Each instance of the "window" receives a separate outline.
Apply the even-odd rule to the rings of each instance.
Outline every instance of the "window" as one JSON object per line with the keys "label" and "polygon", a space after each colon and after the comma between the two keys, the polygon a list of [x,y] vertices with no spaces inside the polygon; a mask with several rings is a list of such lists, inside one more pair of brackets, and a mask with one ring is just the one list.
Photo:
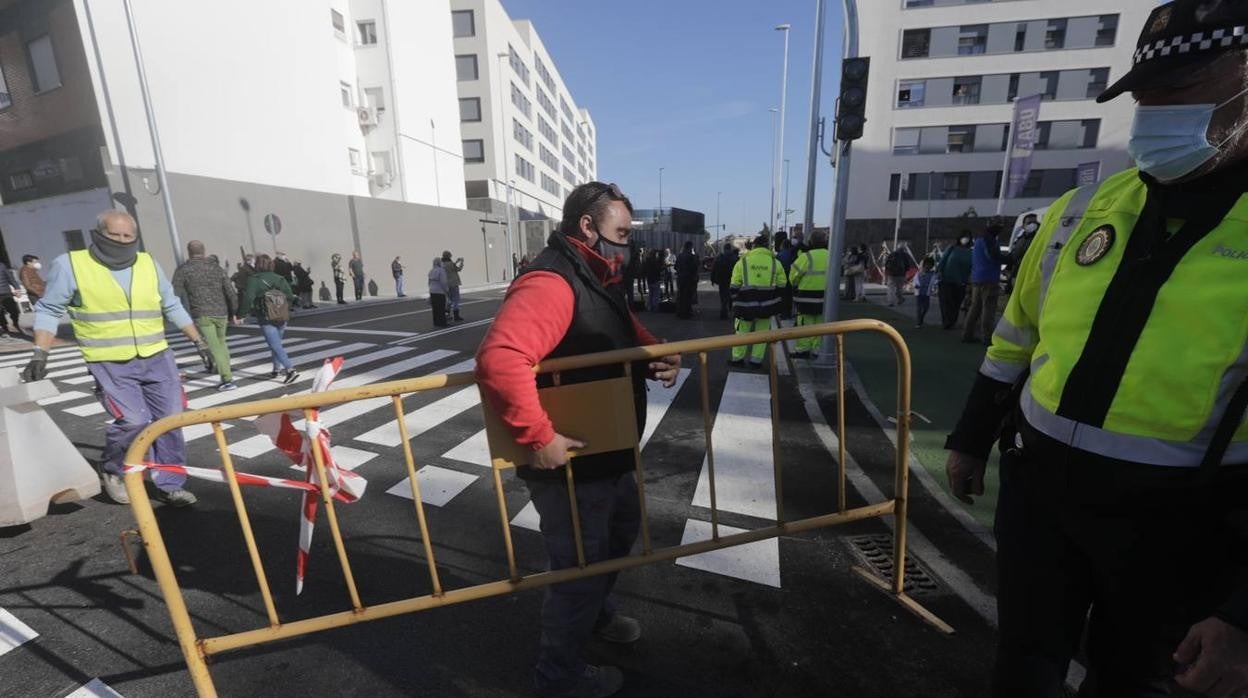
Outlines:
{"label": "window", "polygon": [[970,173],[964,172],[955,172],[953,173],[944,173],[940,180],[940,188],[937,197],[945,199],[961,199],[966,198],[969,188]]}
{"label": "window", "polygon": [[555,179],[543,172],[541,175],[541,185],[544,190],[558,197],[561,193],[559,185]]}
{"label": "window", "polygon": [[519,176],[528,181],[533,182],[535,178],[535,169],[532,163],[531,163],[519,155],[515,155],[515,173]]}
{"label": "window", "polygon": [[1016,73],[1010,75],[1008,84],[1007,95],[1007,101],[1012,102],[1017,98],[1020,85],[1020,75]]}
{"label": "window", "polygon": [[535,69],[539,78],[546,87],[551,91],[555,91],[555,84],[552,76],[540,58],[534,56]]}
{"label": "window", "polygon": [[384,90],[380,87],[370,87],[364,89],[365,99],[368,106],[375,110],[379,118],[385,112],[386,108],[384,97]]}
{"label": "window", "polygon": [[482,120],[480,98],[459,98],[459,109],[461,122],[478,122]]}
{"label": "window", "polygon": [[575,175],[573,172],[568,166],[564,165],[562,168],[562,175],[564,180],[571,186],[576,186],[576,181]]}
{"label": "window", "polygon": [[1015,37],[1013,50],[1016,52],[1020,52],[1025,51],[1027,27],[1027,23],[1018,23],[1016,27]]}
{"label": "window", "polygon": [[485,162],[483,143],[482,139],[462,140],[462,147],[465,163],[481,163]]}
{"label": "window", "polygon": [[558,119],[557,115],[555,111],[555,106],[551,100],[539,86],[536,90],[537,101],[542,108],[544,112],[548,114],[553,119]]}
{"label": "window", "polygon": [[1042,100],[1051,100],[1056,99],[1060,73],[1053,71],[1047,71],[1040,74],[1040,78],[1043,83],[1042,96]]}
{"label": "window", "polygon": [[34,188],[34,178],[31,170],[23,170],[9,174],[9,180],[10,186],[13,190],[18,191]]}
{"label": "window", "polygon": [[931,29],[912,29],[904,31],[902,43],[902,59],[921,58],[927,57],[930,51],[931,37]]}
{"label": "window", "polygon": [[511,100],[514,106],[524,115],[531,118],[531,102],[515,83],[511,83]]}
{"label": "window", "polygon": [[568,121],[575,121],[573,114],[568,104],[561,95],[559,99],[561,109],[564,115]]}
{"label": "window", "polygon": [[353,174],[363,174],[361,155],[361,152],[357,149],[349,148],[348,151],[350,167]]}
{"label": "window", "polygon": [[565,160],[570,163],[574,163],[576,158],[574,153],[570,147],[566,143],[562,143],[562,154]]}
{"label": "window", "polygon": [[569,141],[574,141],[575,139],[572,131],[569,125],[565,122],[560,121],[561,132],[565,138]]}
{"label": "window", "polygon": [[340,82],[340,95],[342,104],[344,108],[353,108],[354,102],[352,91],[352,86],[348,83],[344,82]]}
{"label": "window", "polygon": [[1076,186],[1076,169],[1032,169],[1021,193],[1022,198],[1039,198],[1058,197]]}
{"label": "window", "polygon": [[976,126],[952,126],[948,128],[947,143],[947,152],[952,153],[968,153],[974,151]]}
{"label": "window", "polygon": [[1081,121],[1081,125],[1083,129],[1083,137],[1081,144],[1081,148],[1096,148],[1098,143],[1100,119],[1086,119]]}
{"label": "window", "polygon": [[1037,127],[1036,140],[1034,146],[1037,149],[1047,149],[1049,148],[1053,122],[1049,121],[1047,122],[1037,122]]}
{"label": "window", "polygon": [[560,164],[558,157],[556,154],[544,146],[539,144],[540,158],[542,162],[556,172],[559,170]]}
{"label": "window", "polygon": [[[553,146],[558,146],[558,136],[553,127],[545,119],[538,115],[537,118],[539,133]],[[541,94],[539,89],[539,99]]]}
{"label": "window", "polygon": [[387,180],[393,175],[392,159],[390,151],[374,151],[370,153],[370,174],[386,176]]}
{"label": "window", "polygon": [[358,43],[361,45],[373,45],[377,44],[377,40],[376,25],[374,20],[357,21],[358,37]]}
{"label": "window", "polygon": [[1109,68],[1098,68],[1089,70],[1089,81],[1085,96],[1089,99],[1094,99],[1107,89],[1109,72]]}
{"label": "window", "polygon": [[1064,48],[1066,39],[1067,19],[1053,19],[1048,21],[1045,34],[1045,49],[1060,49]]}
{"label": "window", "polygon": [[471,37],[475,36],[475,19],[473,10],[459,10],[452,12],[453,38],[460,38]]}
{"label": "window", "polygon": [[982,81],[982,77],[978,76],[971,76],[969,77],[961,77],[955,78],[953,87],[952,98],[953,104],[958,105],[974,105],[980,103],[980,97]]}
{"label": "window", "polygon": [[340,38],[345,39],[345,20],[343,14],[337,10],[331,9],[331,21],[335,34]]}
{"label": "window", "polygon": [[11,95],[8,90],[4,75],[3,65],[0,65],[0,111],[12,105],[12,100]]}
{"label": "window", "polygon": [[512,69],[525,85],[529,86],[531,82],[530,73],[528,68],[514,48],[509,43],[508,47],[509,51],[509,63]]}
{"label": "window", "polygon": [[1098,27],[1094,41],[1094,45],[1098,47],[1107,47],[1115,44],[1119,18],[1119,15],[1103,15],[1098,18]]}
{"label": "window", "polygon": [[33,75],[33,87],[37,93],[59,88],[62,83],[50,36],[46,34],[42,36],[27,42],[27,52]]}
{"label": "window", "polygon": [[925,81],[921,80],[908,81],[904,80],[900,82],[898,91],[897,104],[898,108],[920,107],[924,105],[925,89]]}
{"label": "window", "polygon": [[459,81],[471,81],[479,79],[477,55],[473,54],[455,55],[457,79]]}
{"label": "window", "polygon": [[60,171],[64,181],[68,183],[83,180],[83,170],[80,159],[74,155],[70,157],[61,158],[59,162],[60,166]]}
{"label": "window", "polygon": [[83,231],[79,229],[63,231],[62,235],[66,245],[67,250],[74,251],[86,249]]}
{"label": "window", "polygon": [[533,138],[532,133],[525,128],[519,121],[513,118],[513,135],[517,142],[518,142],[530,151],[533,149]]}
{"label": "window", "polygon": [[930,7],[934,6],[934,0],[905,0],[905,8],[907,9],[925,7]]}
{"label": "window", "polygon": [[985,24],[963,26],[960,28],[957,51],[958,55],[978,55],[986,52],[989,25]]}

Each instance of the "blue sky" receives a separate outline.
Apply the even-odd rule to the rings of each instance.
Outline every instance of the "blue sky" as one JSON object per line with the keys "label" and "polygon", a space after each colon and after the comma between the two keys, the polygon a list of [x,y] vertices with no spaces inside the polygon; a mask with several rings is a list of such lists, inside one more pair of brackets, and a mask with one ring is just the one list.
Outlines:
{"label": "blue sky", "polygon": [[[501,0],[513,19],[531,19],[578,103],[589,109],[598,127],[599,179],[617,182],[640,209],[658,205],[658,169],[663,166],[663,204],[705,212],[708,226],[715,225],[716,192],[722,192],[720,215],[728,233],[757,231],[769,215],[772,116],[767,109],[779,105],[784,36],[772,28],[781,23],[792,24],[784,153],[791,161],[789,194],[790,224],[800,222],[804,194],[815,9],[815,0],[726,1],[722,0],[624,0],[610,3],[567,0]],[[829,116],[836,97],[841,48],[841,2],[829,2],[822,113]],[[830,217],[831,169],[822,155],[817,173],[815,224],[826,225]]]}

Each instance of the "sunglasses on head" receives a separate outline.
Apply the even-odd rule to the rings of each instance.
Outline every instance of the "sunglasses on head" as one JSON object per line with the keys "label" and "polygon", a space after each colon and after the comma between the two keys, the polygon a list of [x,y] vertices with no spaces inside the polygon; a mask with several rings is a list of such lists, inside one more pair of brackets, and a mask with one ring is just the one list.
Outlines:
{"label": "sunglasses on head", "polygon": [[617,184],[611,183],[609,184],[604,184],[602,189],[592,196],[586,204],[586,209],[593,205],[596,201],[609,192],[614,200],[623,200],[627,198]]}

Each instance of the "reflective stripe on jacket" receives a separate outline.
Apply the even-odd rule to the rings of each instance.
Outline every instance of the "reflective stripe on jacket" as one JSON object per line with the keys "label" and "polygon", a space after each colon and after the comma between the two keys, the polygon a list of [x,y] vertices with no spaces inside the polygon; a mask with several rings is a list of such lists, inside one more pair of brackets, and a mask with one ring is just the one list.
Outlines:
{"label": "reflective stripe on jacket", "polygon": [[741,257],[733,268],[730,286],[734,293],[733,309],[736,317],[749,320],[765,318],[777,315],[781,309],[782,296],[780,290],[788,285],[783,267],[768,248],[760,247],[752,250]]}
{"label": "reflective stripe on jacket", "polygon": [[131,270],[131,286],[128,297],[107,268],[92,258],[87,250],[71,251],[69,255],[81,304],[68,306],[72,327],[85,360],[89,362],[126,361],[138,357],[149,357],[167,349],[158,277],[155,264],[149,254],[140,251]]}
{"label": "reflective stripe on jacket", "polygon": [[822,315],[828,265],[828,251],[825,247],[800,253],[791,268],[789,276],[790,284],[795,288],[793,300],[797,312],[803,314]]}

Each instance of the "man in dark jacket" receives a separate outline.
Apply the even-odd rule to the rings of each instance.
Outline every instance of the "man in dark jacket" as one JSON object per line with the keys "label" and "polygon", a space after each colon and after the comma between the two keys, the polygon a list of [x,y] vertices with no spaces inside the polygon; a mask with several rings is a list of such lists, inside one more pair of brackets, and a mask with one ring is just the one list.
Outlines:
{"label": "man in dark jacket", "polygon": [[172,288],[191,317],[208,347],[211,360],[206,368],[209,372],[216,371],[221,379],[218,391],[230,391],[237,387],[232,380],[231,362],[226,336],[229,320],[233,319],[236,324],[240,323],[236,290],[221,267],[206,257],[204,244],[196,239],[187,243],[189,259],[176,269],[171,280]]}
{"label": "man in dark jacket", "polygon": [[939,278],[938,291],[943,329],[952,329],[956,326],[971,276],[972,267],[971,234],[969,230],[963,230],[957,244],[945,251],[936,268]]}
{"label": "man in dark jacket", "polygon": [[[532,367],[544,359],[658,343],[626,306],[619,267],[631,232],[631,204],[616,185],[592,181],[574,189],[563,206],[563,220],[546,247],[512,284],[478,351],[476,374],[483,396],[519,444],[533,453],[531,464],[516,468],[538,512],[551,570],[578,565],[564,467],[571,462],[586,564],[628,555],[638,532],[640,517],[632,449],[569,458],[568,450],[584,448],[587,444],[558,432],[538,399],[538,387],[552,384],[547,374],[534,379]],[[539,654],[534,678],[539,694],[546,696],[608,696],[619,690],[623,678],[618,668],[586,665],[580,655],[591,634],[615,643],[631,643],[641,638],[640,624],[618,613],[609,597],[616,575],[604,575],[548,586],[542,610]],[[561,373],[563,385],[624,376],[622,365],[613,365]],[[674,386],[681,357],[671,356],[648,364],[649,377]],[[645,370],[632,371],[634,403],[640,437],[646,410]]]}
{"label": "man in dark jacket", "polygon": [[[998,238],[1003,226],[995,222],[988,225],[982,235],[975,241],[972,249],[971,302],[962,335],[962,341],[968,343],[979,341],[986,345],[990,345],[996,318],[1001,279],[1001,271],[1008,258],[1000,249]],[[976,338],[977,328],[980,334]]]}
{"label": "man in dark jacket", "polygon": [[275,274],[287,281],[287,283],[293,285],[294,281],[293,272],[293,266],[285,253],[278,251],[273,263],[273,270]]}
{"label": "man in dark jacket", "polygon": [[699,278],[698,260],[693,251],[693,242],[685,242],[682,252],[677,257],[675,264],[676,277],[678,292],[676,313],[678,318],[687,319],[692,317],[692,307],[697,285]]}
{"label": "man in dark jacket", "polygon": [[738,250],[730,243],[725,243],[721,254],[717,256],[712,268],[711,280],[714,285],[718,287],[720,303],[720,320],[727,320],[732,307],[731,282],[732,271],[738,259]]}

